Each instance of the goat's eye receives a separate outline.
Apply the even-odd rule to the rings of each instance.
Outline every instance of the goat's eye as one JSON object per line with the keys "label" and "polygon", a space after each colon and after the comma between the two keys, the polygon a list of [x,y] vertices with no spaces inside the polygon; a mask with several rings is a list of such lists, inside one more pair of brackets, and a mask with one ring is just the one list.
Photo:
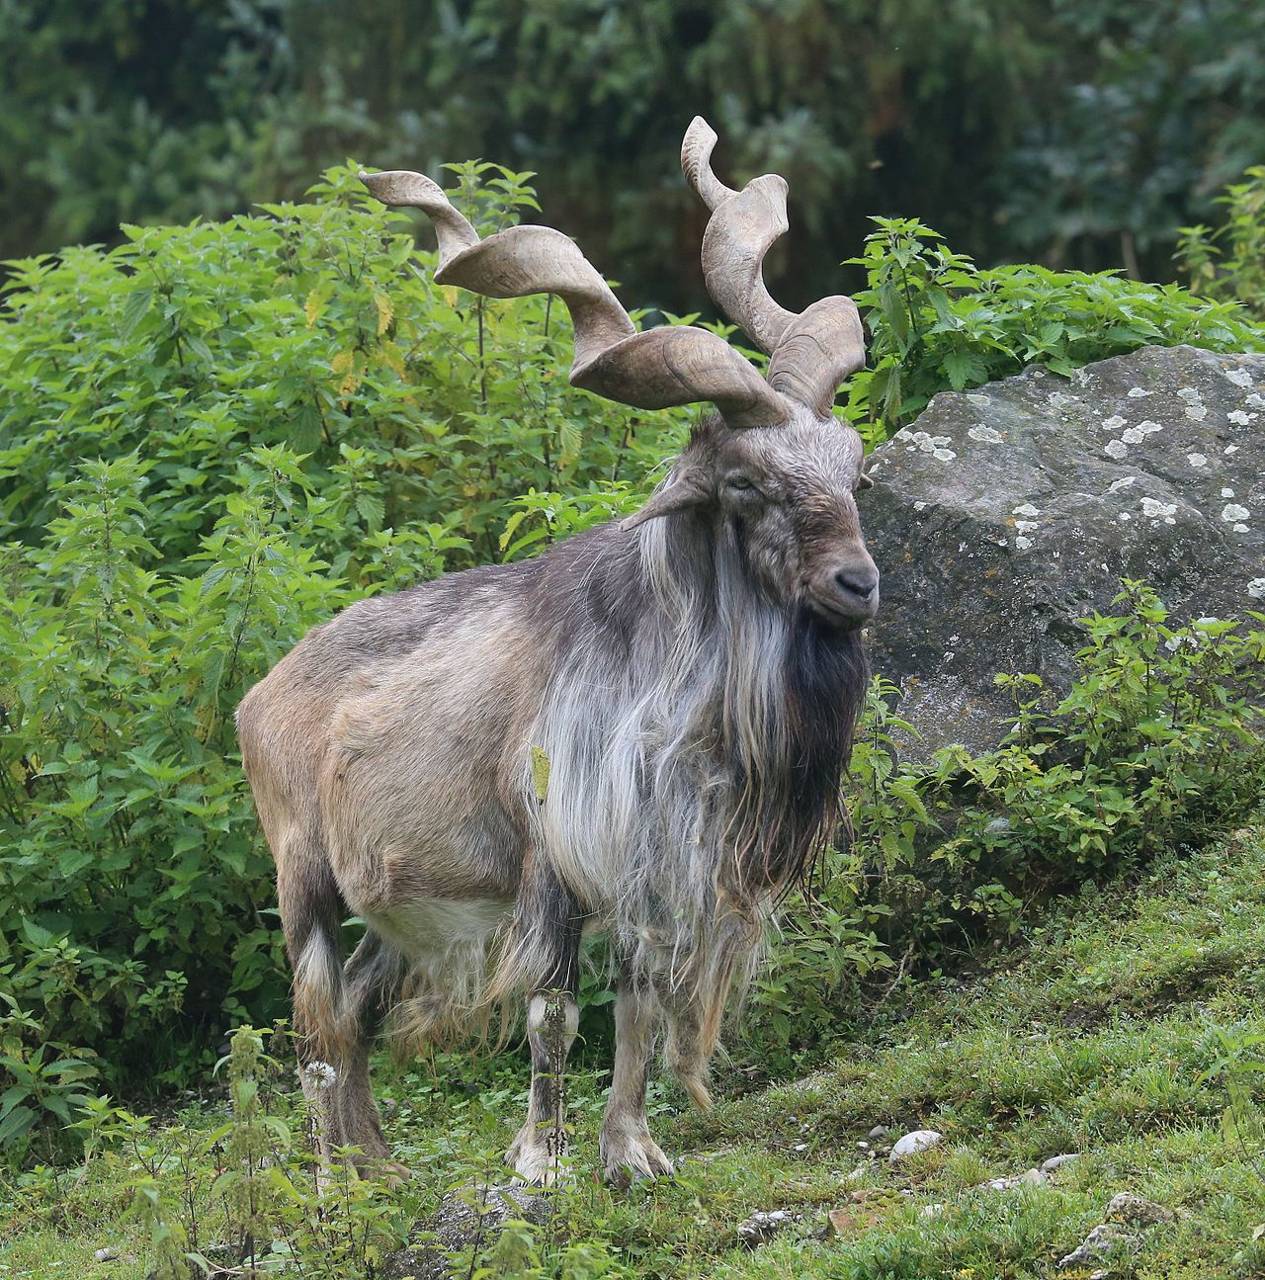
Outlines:
{"label": "goat's eye", "polygon": [[741,475],[734,475],[726,478],[726,483],[729,488],[735,491],[743,493],[758,493],[759,491],[756,485],[748,477]]}

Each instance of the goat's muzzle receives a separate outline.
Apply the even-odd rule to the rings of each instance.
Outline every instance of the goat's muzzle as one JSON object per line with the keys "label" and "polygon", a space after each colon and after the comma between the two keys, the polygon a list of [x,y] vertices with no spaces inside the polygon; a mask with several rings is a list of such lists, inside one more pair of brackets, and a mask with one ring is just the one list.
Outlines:
{"label": "goat's muzzle", "polygon": [[827,621],[838,627],[853,628],[863,625],[876,615],[879,604],[879,572],[871,556],[863,548],[831,561],[810,579],[807,593],[810,606]]}

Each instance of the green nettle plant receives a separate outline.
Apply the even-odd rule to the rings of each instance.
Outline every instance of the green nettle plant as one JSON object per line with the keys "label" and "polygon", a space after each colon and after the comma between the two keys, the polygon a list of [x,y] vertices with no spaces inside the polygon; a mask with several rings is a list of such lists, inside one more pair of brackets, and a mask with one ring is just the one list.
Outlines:
{"label": "green nettle plant", "polygon": [[1093,274],[1052,270],[1032,263],[980,269],[966,256],[949,250],[939,233],[913,218],[876,218],[862,255],[847,261],[865,269],[868,287],[854,297],[867,312],[870,368],[849,380],[843,412],[876,443],[915,417],[939,390],[961,390],[1021,372],[1026,365],[1039,364],[1059,373],[1144,346],[1189,344],[1217,351],[1265,350],[1265,330],[1250,323],[1228,293],[1213,300],[1200,299],[1178,286],[1139,283],[1108,272]]}
{"label": "green nettle plant", "polygon": [[[571,338],[566,310],[540,297],[502,305],[439,289],[401,221],[364,196],[351,166],[330,171],[311,205],[276,207],[220,225],[128,230],[129,242],[114,250],[83,249],[14,264],[0,346],[0,892],[7,906],[0,921],[0,1138],[20,1149],[42,1117],[65,1123],[87,1080],[171,1083],[206,1065],[226,1026],[283,1012],[287,985],[272,905],[271,863],[259,837],[237,761],[231,714],[241,695],[312,625],[357,598],[533,548],[635,503],[646,476],[684,435],[688,414],[640,415],[567,388]],[[524,177],[487,165],[459,166],[463,207],[490,231],[534,204]]]}
{"label": "green nettle plant", "polygon": [[1257,321],[1265,322],[1265,166],[1254,166],[1246,171],[1242,182],[1230,185],[1217,202],[1226,208],[1226,220],[1215,230],[1205,225],[1181,228],[1176,258],[1189,279],[1192,291],[1206,297],[1240,302]]}
{"label": "green nettle plant", "polygon": [[[568,388],[571,336],[566,309],[541,296],[497,304],[432,284],[432,256],[414,247],[407,220],[366,198],[350,165],[330,170],[305,205],[276,205],[224,223],[126,230],[127,243],[14,262],[0,332],[0,902],[0,1144],[15,1157],[52,1155],[96,1089],[136,1091],[190,1079],[209,1066],[228,1027],[284,1016],[288,1000],[270,867],[239,768],[231,714],[241,695],[311,627],[354,600],[491,560],[513,559],[636,506],[685,438],[693,411],[642,414]],[[814,914],[800,915],[758,1000],[788,1043],[816,1033],[838,1009],[838,992],[863,975],[1010,927],[1029,896],[1229,820],[1259,777],[1259,747],[1231,748],[1252,718],[1234,668],[1261,646],[1257,634],[1211,627],[1170,633],[1133,598],[1122,619],[1095,621],[1083,687],[1052,719],[1021,679],[1018,737],[989,757],[943,756],[925,772],[897,760],[893,713],[876,697],[854,762],[856,842],[827,861],[828,885]],[[875,370],[859,378],[843,410],[881,436],[938,389],[1008,372],[1038,358],[1059,369],[1152,339],[1246,346],[1257,340],[1230,305],[1198,302],[1180,291],[1017,268],[982,273],[940,248],[917,223],[887,223],[866,246]],[[474,162],[455,167],[461,207],[487,232],[534,208],[529,176]],[[167,1209],[150,1202],[151,1229],[166,1242]],[[610,999],[594,979],[589,1003]]]}
{"label": "green nettle plant", "polygon": [[962,746],[942,748],[925,763],[901,759],[898,741],[914,731],[891,710],[892,686],[875,680],[852,759],[848,790],[853,836],[846,848],[828,850],[816,901],[791,903],[784,939],[755,994],[758,1022],[781,1043],[806,1043],[830,1035],[843,993],[876,971],[932,967],[973,944],[1014,934],[1031,902],[1107,872],[1123,870],[1166,848],[1200,841],[1257,811],[1265,786],[1265,614],[1252,612],[1251,623],[1205,618],[1174,628],[1153,590],[1128,581],[1112,614],[1087,618],[1088,644],[1078,655],[1079,677],[1065,697],[1053,701],[1036,675],[998,676],[1015,697],[1015,719],[998,749],[975,757]]}

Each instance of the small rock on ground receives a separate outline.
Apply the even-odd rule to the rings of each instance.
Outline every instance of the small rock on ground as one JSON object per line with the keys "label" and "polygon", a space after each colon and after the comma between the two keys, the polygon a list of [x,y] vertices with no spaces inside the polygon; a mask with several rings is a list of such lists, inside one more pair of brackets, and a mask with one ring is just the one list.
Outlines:
{"label": "small rock on ground", "polygon": [[553,1211],[550,1194],[516,1183],[494,1185],[469,1185],[449,1193],[432,1219],[418,1225],[414,1235],[433,1235],[432,1239],[416,1241],[384,1258],[380,1275],[383,1280],[401,1280],[406,1276],[418,1280],[449,1280],[451,1273],[445,1254],[457,1251],[469,1245],[479,1236],[490,1246],[497,1232],[510,1220],[521,1219],[536,1224],[543,1223]]}
{"label": "small rock on ground", "polygon": [[1080,1158],[1080,1153],[1065,1153],[1050,1157],[1041,1163],[1040,1170],[1048,1174],[1054,1172],[1070,1162]]}
{"label": "small rock on ground", "polygon": [[1138,1239],[1112,1223],[1104,1223],[1092,1229],[1081,1244],[1059,1261],[1058,1268],[1064,1269],[1083,1265],[1101,1260],[1112,1251],[1120,1247],[1135,1248]]}
{"label": "small rock on ground", "polygon": [[780,1231],[800,1221],[802,1215],[784,1209],[769,1211],[757,1211],[737,1227],[737,1234],[742,1242],[751,1247],[764,1243]]}
{"label": "small rock on ground", "polygon": [[889,1156],[889,1161],[895,1163],[915,1154],[932,1148],[941,1142],[942,1134],[933,1130],[915,1130],[904,1135],[895,1143]]}
{"label": "small rock on ground", "polygon": [[1023,1185],[1046,1185],[1050,1176],[1041,1169],[1032,1168],[1021,1174],[998,1177],[981,1184],[982,1189],[1001,1191],[1013,1189]]}
{"label": "small rock on ground", "polygon": [[1122,1192],[1113,1197],[1107,1207],[1105,1217],[1109,1220],[1143,1226],[1149,1226],[1172,1221],[1175,1215],[1171,1209],[1132,1193]]}
{"label": "small rock on ground", "polygon": [[116,1247],[108,1246],[97,1250],[94,1254],[94,1259],[98,1262],[107,1262],[117,1260],[119,1256],[119,1252]]}

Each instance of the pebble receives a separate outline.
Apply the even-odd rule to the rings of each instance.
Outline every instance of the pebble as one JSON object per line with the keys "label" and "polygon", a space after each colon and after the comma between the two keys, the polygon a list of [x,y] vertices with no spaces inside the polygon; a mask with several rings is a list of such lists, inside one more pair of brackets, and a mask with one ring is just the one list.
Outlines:
{"label": "pebble", "polygon": [[910,1156],[933,1148],[942,1141],[942,1134],[933,1130],[915,1130],[904,1135],[895,1143],[889,1156],[889,1162],[896,1163]]}
{"label": "pebble", "polygon": [[778,1232],[799,1221],[802,1215],[783,1209],[770,1211],[757,1211],[737,1227],[737,1233],[740,1239],[749,1246],[754,1246],[765,1242]]}
{"label": "pebble", "polygon": [[1060,1260],[1057,1267],[1064,1269],[1100,1260],[1114,1248],[1120,1245],[1125,1245],[1131,1248],[1137,1245],[1137,1239],[1113,1223],[1104,1223],[1092,1229],[1079,1246]]}
{"label": "pebble", "polygon": [[867,1136],[871,1142],[879,1142],[887,1139],[890,1135],[889,1130],[883,1124],[877,1124],[869,1132]]}
{"label": "pebble", "polygon": [[118,1249],[114,1247],[104,1247],[94,1252],[94,1257],[97,1262],[107,1262],[116,1260],[119,1256]]}
{"label": "pebble", "polygon": [[1065,1153],[1050,1157],[1041,1163],[1040,1170],[1046,1173],[1052,1173],[1061,1168],[1066,1164],[1081,1157],[1079,1153]]}
{"label": "pebble", "polygon": [[1033,1168],[1026,1171],[1022,1174],[998,1177],[981,1184],[981,1188],[998,1191],[1010,1190],[1023,1185],[1045,1185],[1048,1181],[1048,1174],[1040,1169]]}
{"label": "pebble", "polygon": [[1107,1207],[1105,1217],[1109,1220],[1130,1223],[1136,1225],[1149,1226],[1172,1221],[1176,1215],[1171,1209],[1132,1193],[1122,1192],[1113,1197]]}

